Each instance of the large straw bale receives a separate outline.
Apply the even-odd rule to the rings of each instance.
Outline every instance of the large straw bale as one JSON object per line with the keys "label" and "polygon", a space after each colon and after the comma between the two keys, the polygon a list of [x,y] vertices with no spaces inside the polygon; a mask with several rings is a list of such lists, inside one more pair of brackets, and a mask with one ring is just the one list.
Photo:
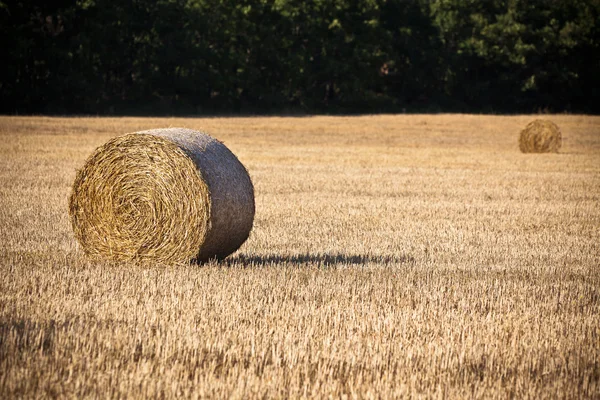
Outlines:
{"label": "large straw bale", "polygon": [[77,174],[69,201],[69,211],[74,233],[87,255],[96,259],[129,260],[152,260],[164,262],[184,262],[194,259],[202,261],[214,258],[221,259],[238,249],[247,238],[252,227],[255,210],[253,185],[246,170],[236,157],[224,144],[204,133],[188,129],[170,128],[138,132],[114,138],[96,150]]}
{"label": "large straw bale", "polygon": [[527,125],[520,133],[519,144],[520,150],[524,153],[537,153],[558,152],[561,146],[562,142],[561,132],[557,125],[550,121],[546,120],[534,120]]}

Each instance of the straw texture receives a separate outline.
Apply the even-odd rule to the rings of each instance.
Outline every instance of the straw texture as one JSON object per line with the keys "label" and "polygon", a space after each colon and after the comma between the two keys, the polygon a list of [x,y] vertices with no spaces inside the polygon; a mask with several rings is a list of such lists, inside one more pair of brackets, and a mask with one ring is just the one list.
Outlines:
{"label": "straw texture", "polygon": [[544,120],[535,120],[531,122],[520,132],[519,145],[521,152],[526,153],[537,153],[558,152],[562,144],[562,138],[560,130],[557,125],[550,121]]}
{"label": "straw texture", "polygon": [[168,262],[205,261],[212,258],[224,258],[239,248],[247,238],[252,227],[255,209],[253,185],[245,168],[224,144],[204,133],[183,128],[169,128],[139,132],[114,138],[96,150],[77,174],[69,201],[69,211],[74,233],[87,255],[95,259],[130,260],[150,260]]}

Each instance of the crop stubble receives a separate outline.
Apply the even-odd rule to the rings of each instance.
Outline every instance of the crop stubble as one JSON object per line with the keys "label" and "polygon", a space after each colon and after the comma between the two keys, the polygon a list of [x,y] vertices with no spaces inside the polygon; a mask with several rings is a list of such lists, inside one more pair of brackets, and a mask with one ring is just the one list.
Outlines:
{"label": "crop stubble", "polygon": [[[55,395],[87,396],[244,397],[400,396],[493,397],[600,397],[600,118],[587,116],[548,116],[561,127],[564,142],[560,154],[521,154],[517,145],[518,133],[533,116],[416,115],[347,117],[164,119],[140,118],[0,118],[0,397]],[[175,125],[207,131],[224,142],[249,170],[256,188],[256,217],[254,231],[241,250],[225,262],[202,265],[126,265],[87,261],[73,237],[67,215],[67,197],[77,169],[96,146],[121,133]]]}

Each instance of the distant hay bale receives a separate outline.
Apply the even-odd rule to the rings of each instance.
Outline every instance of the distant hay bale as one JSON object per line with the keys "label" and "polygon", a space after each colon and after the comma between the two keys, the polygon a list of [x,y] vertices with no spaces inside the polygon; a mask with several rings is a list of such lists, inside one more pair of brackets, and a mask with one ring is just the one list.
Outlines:
{"label": "distant hay bale", "polygon": [[188,129],[172,128],[137,132],[114,138],[96,150],[77,174],[69,201],[69,211],[74,233],[87,255],[94,259],[131,260],[151,260],[165,262],[205,261],[214,258],[222,259],[237,250],[248,237],[253,223],[255,209],[253,185],[246,170],[233,153],[222,143],[206,134]]}
{"label": "distant hay bale", "polygon": [[557,125],[550,121],[544,120],[534,120],[527,125],[520,133],[519,146],[522,153],[535,153],[558,152],[561,146],[562,142],[561,132]]}

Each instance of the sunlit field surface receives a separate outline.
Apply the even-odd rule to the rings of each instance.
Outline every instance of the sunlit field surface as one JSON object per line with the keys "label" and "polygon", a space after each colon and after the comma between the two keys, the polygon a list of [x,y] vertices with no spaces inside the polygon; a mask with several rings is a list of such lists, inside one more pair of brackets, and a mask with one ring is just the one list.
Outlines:
{"label": "sunlit field surface", "polygon": [[[345,397],[352,398],[432,397],[443,398],[600,398],[600,116],[543,116],[560,125],[564,141],[559,154],[521,154],[518,148],[518,132],[536,116],[401,115],[348,117],[160,119],[144,118],[0,118],[0,398],[30,397],[301,398]],[[247,167],[255,185],[257,207],[254,228],[246,244],[227,260],[200,265],[142,265],[89,262],[73,237],[66,204],[76,171],[94,149],[116,135],[156,127],[183,127],[205,130],[224,142]]]}

